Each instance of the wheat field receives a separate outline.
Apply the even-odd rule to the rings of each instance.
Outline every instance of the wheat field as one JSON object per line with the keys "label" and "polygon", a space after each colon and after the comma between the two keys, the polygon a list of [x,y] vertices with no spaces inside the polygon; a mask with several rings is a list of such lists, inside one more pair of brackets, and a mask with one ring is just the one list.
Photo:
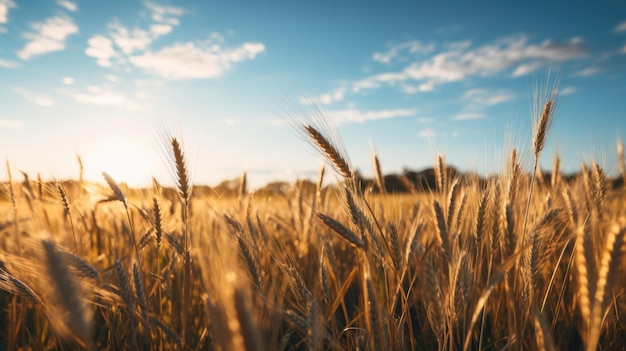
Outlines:
{"label": "wheat field", "polygon": [[340,140],[321,112],[293,124],[326,161],[315,183],[302,181],[275,189],[249,192],[245,173],[235,189],[219,191],[193,186],[179,138],[165,137],[169,165],[176,181],[176,188],[162,187],[157,179],[149,189],[130,189],[104,173],[102,184],[91,184],[81,180],[49,182],[24,174],[18,178],[7,161],[8,181],[4,183],[0,207],[0,308],[5,317],[0,319],[0,350],[104,349],[199,350],[557,350],[625,349],[626,275],[624,259],[626,227],[626,172],[622,144],[618,145],[620,176],[610,179],[597,163],[583,164],[576,177],[562,174],[558,157],[551,170],[540,170],[537,164],[549,133],[556,94],[547,95],[536,113],[532,146],[533,167],[525,167],[517,150],[511,150],[501,173],[487,178],[456,173],[441,154],[434,165],[434,186],[428,187],[406,176],[398,177],[405,191],[390,190],[377,155],[373,156],[375,180],[366,183],[354,170]]}

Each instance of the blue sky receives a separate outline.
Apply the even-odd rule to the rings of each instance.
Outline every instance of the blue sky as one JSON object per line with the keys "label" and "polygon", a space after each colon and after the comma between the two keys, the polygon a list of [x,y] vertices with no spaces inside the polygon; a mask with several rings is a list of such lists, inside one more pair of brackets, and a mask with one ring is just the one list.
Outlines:
{"label": "blue sky", "polygon": [[0,0],[0,156],[9,160],[14,171],[40,172],[44,178],[77,177],[76,154],[83,158],[87,177],[99,181],[101,170],[131,184],[148,183],[153,175],[167,184],[169,176],[159,150],[156,120],[167,121],[183,138],[196,183],[213,185],[247,171],[252,185],[315,175],[320,158],[285,120],[284,108],[309,109],[308,100],[315,99],[334,118],[355,167],[370,176],[372,148],[378,152],[384,172],[399,172],[404,168],[419,169],[431,166],[439,152],[458,168],[485,174],[500,171],[512,146],[529,156],[534,91],[546,85],[548,74],[561,87],[556,120],[541,162],[547,168],[557,152],[567,173],[578,170],[581,162],[598,161],[610,173],[616,171],[616,142],[626,137],[626,3],[562,1],[558,2],[528,1],[521,4],[493,1],[447,3],[419,2],[318,1],[314,2],[74,1],[38,1]]}

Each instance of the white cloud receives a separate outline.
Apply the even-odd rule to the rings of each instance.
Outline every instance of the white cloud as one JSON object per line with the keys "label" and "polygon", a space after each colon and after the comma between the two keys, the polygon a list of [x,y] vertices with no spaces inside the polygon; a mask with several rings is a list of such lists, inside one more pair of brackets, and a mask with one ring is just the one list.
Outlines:
{"label": "white cloud", "polygon": [[434,83],[432,82],[427,82],[417,85],[416,85],[405,83],[401,83],[400,86],[401,91],[408,94],[413,94],[421,92],[429,92],[434,90]]}
{"label": "white cloud", "polygon": [[121,78],[118,76],[111,74],[107,74],[105,77],[105,79],[111,82],[115,82],[114,83],[121,81]]}
{"label": "white cloud", "polygon": [[483,113],[475,112],[469,112],[465,113],[461,113],[457,114],[452,117],[453,120],[473,120],[485,118],[485,116]]}
{"label": "white cloud", "polygon": [[322,104],[327,105],[331,104],[334,102],[343,101],[346,91],[347,87],[341,87],[333,91],[333,92],[322,94],[316,97],[314,96],[310,96],[306,95],[300,96],[299,100],[301,104],[308,105]]}
{"label": "white cloud", "polygon": [[219,45],[215,44],[203,47],[191,42],[175,44],[155,52],[149,52],[129,58],[130,62],[137,67],[167,79],[189,79],[212,78],[218,77],[224,72],[230,69],[233,63],[253,59],[260,53],[266,50],[262,43],[245,43],[238,47],[232,48],[223,48]]}
{"label": "white cloud", "polygon": [[22,128],[26,126],[26,124],[25,123],[21,121],[17,121],[11,120],[0,119],[0,128],[5,128],[9,129],[18,128]]}
{"label": "white cloud", "polygon": [[16,7],[15,1],[11,0],[0,0],[0,24],[8,23],[8,14],[10,9]]}
{"label": "white cloud", "polygon": [[578,91],[579,90],[574,87],[571,86],[565,87],[559,90],[559,95],[565,96],[566,95],[570,95]]}
{"label": "white cloud", "polygon": [[545,63],[541,61],[533,61],[531,62],[518,65],[511,75],[514,77],[518,77],[526,75],[531,73],[539,69],[545,65]]}
{"label": "white cloud", "polygon": [[[541,67],[540,62],[545,66],[552,62],[561,62],[586,57],[586,52],[580,43],[572,43],[558,44],[547,40],[540,44],[528,44],[526,37],[506,39],[471,50],[452,50],[440,53],[423,62],[415,62],[410,65],[398,76],[396,80],[425,80],[437,83],[459,81],[471,76],[490,76],[515,67],[519,76],[521,70],[526,74],[533,71],[527,68],[531,60],[534,70]],[[518,67],[525,65],[525,70]]]}
{"label": "white cloud", "polygon": [[147,31],[136,28],[130,31],[117,21],[114,21],[107,26],[112,30],[111,36],[116,45],[126,54],[130,54],[136,51],[143,51],[152,43],[152,39]]}
{"label": "white cloud", "polygon": [[417,134],[418,137],[426,139],[432,139],[436,138],[437,135],[436,134],[432,129],[427,127],[427,128],[420,130]]}
{"label": "white cloud", "polygon": [[614,33],[621,33],[626,32],[626,21],[623,21],[617,25],[613,30]]}
{"label": "white cloud", "polygon": [[33,57],[56,51],[62,51],[65,47],[63,43],[58,41],[47,38],[40,37],[35,39],[26,45],[22,50],[18,52],[18,56],[24,60],[27,60]]}
{"label": "white cloud", "polygon": [[481,119],[486,117],[484,112],[488,107],[504,103],[512,100],[516,98],[516,94],[503,89],[495,90],[491,90],[484,88],[474,88],[466,91],[462,94],[461,99],[465,104],[460,113],[452,116],[452,120],[470,120]]}
{"label": "white cloud", "polygon": [[491,91],[487,89],[481,88],[474,88],[466,91],[462,96],[462,100],[467,101],[474,107],[479,108],[479,107],[497,105],[514,99],[516,97],[513,93],[503,90]]}
{"label": "white cloud", "polygon": [[176,17],[179,17],[184,14],[184,10],[181,8],[161,5],[153,3],[154,2],[145,1],[144,4],[151,12],[151,17],[153,21],[160,23],[167,23],[177,25],[178,21]]}
{"label": "white cloud", "polygon": [[156,39],[173,31],[174,27],[180,23],[178,18],[186,12],[180,7],[164,6],[148,1],[144,1],[144,5],[148,12],[151,23],[142,28],[129,29],[117,19],[108,24],[109,33],[104,35],[98,34],[91,37],[88,42],[89,46],[84,53],[97,59],[97,64],[104,67],[114,67],[130,71],[132,66],[157,76],[168,79],[199,79],[214,78],[219,76],[231,68],[234,63],[253,59],[259,54],[265,51],[265,46],[261,43],[247,43],[237,46],[225,46],[223,37],[217,33],[212,33],[205,41],[179,42],[159,48],[153,48]]}
{"label": "white cloud", "polygon": [[64,16],[56,16],[42,23],[41,22],[32,24],[31,26],[35,33],[24,33],[23,36],[30,41],[17,53],[20,58],[27,60],[35,56],[42,55],[51,52],[64,50],[67,37],[78,32],[78,28],[74,23],[71,18]]}
{"label": "white cloud", "polygon": [[34,93],[24,88],[20,87],[17,87],[13,90],[30,102],[43,107],[50,107],[55,105],[54,101],[46,95]]}
{"label": "white cloud", "polygon": [[62,82],[66,85],[73,85],[75,82],[74,78],[67,76],[68,77],[63,77]]}
{"label": "white cloud", "polygon": [[414,41],[409,41],[398,44],[388,44],[389,49],[385,52],[377,52],[372,56],[372,60],[383,63],[388,64],[397,59],[401,59],[405,58],[402,56],[405,52],[411,54],[420,54],[432,52],[435,48],[435,45],[431,43],[429,44],[424,44],[416,40],[412,40]]}
{"label": "white cloud", "polygon": [[100,35],[95,35],[90,38],[88,42],[89,47],[85,51],[86,55],[93,57],[97,59],[97,65],[104,67],[111,67],[112,65],[111,59],[119,57],[119,55],[113,47],[113,42],[108,38],[104,36]]}
{"label": "white cloud", "polygon": [[598,67],[590,67],[586,68],[574,73],[573,75],[576,76],[582,76],[586,77],[587,76],[591,76],[599,73],[602,70]]}
{"label": "white cloud", "polygon": [[109,106],[127,109],[128,110],[140,110],[140,105],[133,101],[126,95],[109,90],[107,90],[97,86],[87,86],[87,92],[74,94],[73,97],[76,102],[101,106]]}
{"label": "white cloud", "polygon": [[78,6],[74,3],[70,1],[64,0],[57,0],[56,3],[60,6],[71,12],[75,12],[78,10]]}
{"label": "white cloud", "polygon": [[368,121],[410,116],[414,115],[416,111],[412,109],[398,109],[390,110],[368,111],[363,111],[353,108],[348,109],[329,111],[329,113],[334,119],[336,123],[349,122],[363,122]]}
{"label": "white cloud", "polygon": [[173,26],[169,24],[155,24],[150,26],[150,34],[151,32],[153,38],[168,34],[173,30]]}
{"label": "white cloud", "polygon": [[[485,77],[503,74],[510,74],[513,78],[526,75],[544,67],[569,61],[582,59],[588,56],[588,51],[582,39],[577,37],[565,42],[555,42],[551,40],[545,40],[540,43],[531,43],[526,36],[504,38],[477,47],[468,41],[462,41],[444,44],[439,47],[416,47],[416,51],[421,53],[422,57],[414,59],[399,70],[383,72],[350,82],[343,83],[340,87],[347,87],[346,92],[358,93],[367,90],[377,89],[386,86],[393,86],[408,94],[435,90],[438,85],[466,80],[475,77]],[[377,60],[383,62],[391,62],[397,55],[391,51],[387,53],[375,55]]]}
{"label": "white cloud", "polygon": [[0,59],[0,67],[5,68],[15,68],[20,66],[18,62],[10,61],[2,59]]}

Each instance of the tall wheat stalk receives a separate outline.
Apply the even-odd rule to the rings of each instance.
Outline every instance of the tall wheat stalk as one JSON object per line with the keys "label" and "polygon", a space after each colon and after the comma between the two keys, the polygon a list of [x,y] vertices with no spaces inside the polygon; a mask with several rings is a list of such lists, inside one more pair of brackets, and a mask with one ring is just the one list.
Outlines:
{"label": "tall wheat stalk", "polygon": [[558,93],[558,82],[551,87],[549,85],[549,76],[548,82],[541,96],[535,96],[535,110],[533,122],[533,151],[534,161],[528,195],[523,227],[520,242],[524,244],[533,192],[539,159],[544,147],[554,121],[554,117]]}

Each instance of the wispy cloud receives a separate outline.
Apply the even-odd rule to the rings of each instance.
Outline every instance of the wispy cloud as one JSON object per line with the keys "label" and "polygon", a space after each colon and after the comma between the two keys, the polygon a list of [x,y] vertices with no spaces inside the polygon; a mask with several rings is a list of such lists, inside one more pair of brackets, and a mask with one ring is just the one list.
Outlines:
{"label": "wispy cloud", "polygon": [[44,22],[37,22],[30,25],[34,32],[23,33],[23,37],[30,41],[16,54],[23,60],[28,60],[34,57],[56,51],[60,51],[65,49],[65,41],[67,37],[78,32],[78,28],[74,23],[72,19],[66,16],[58,16],[50,18]]}
{"label": "wispy cloud", "polygon": [[144,54],[130,57],[130,61],[133,65],[146,71],[168,79],[189,79],[212,78],[218,77],[224,72],[230,69],[233,63],[254,59],[260,53],[265,52],[265,46],[261,43],[245,43],[235,48],[223,48],[219,45],[201,45],[191,42],[187,42],[165,47],[156,52],[145,52]]}
{"label": "wispy cloud", "polygon": [[343,100],[347,89],[346,87],[340,87],[329,93],[325,93],[315,97],[315,96],[304,95],[300,96],[299,100],[301,104],[310,105],[321,104],[328,105],[333,103],[339,101]]}
{"label": "wispy cloud", "polygon": [[88,42],[89,46],[85,51],[88,56],[96,58],[98,66],[111,67],[121,66],[126,68],[135,67],[149,73],[167,79],[179,80],[184,79],[205,79],[218,77],[231,68],[234,63],[253,59],[259,54],[265,51],[265,45],[261,43],[247,42],[237,46],[225,46],[223,37],[217,33],[212,33],[207,40],[180,42],[154,49],[155,40],[162,36],[170,33],[180,22],[179,17],[186,13],[182,8],[162,5],[147,1],[143,3],[149,14],[150,22],[143,27],[128,28],[115,18],[108,26],[109,33],[93,35]]}
{"label": "wispy cloud", "polygon": [[86,92],[77,93],[72,96],[76,102],[101,106],[108,106],[121,108],[133,111],[141,109],[141,106],[126,95],[96,86],[88,86]]}
{"label": "wispy cloud", "polygon": [[397,60],[404,60],[409,59],[403,55],[409,54],[413,55],[418,54],[423,54],[432,52],[435,48],[435,45],[432,43],[426,44],[419,42],[421,41],[414,40],[396,44],[388,44],[388,50],[384,52],[376,52],[372,57],[373,60],[379,62],[387,64]]}
{"label": "wispy cloud", "polygon": [[107,74],[105,77],[105,79],[111,82],[116,83],[122,80],[121,79],[119,76],[111,74]]}
{"label": "wispy cloud", "polygon": [[437,136],[436,132],[430,128],[428,127],[418,131],[417,136],[421,138],[428,139],[435,139]]}
{"label": "wispy cloud", "polygon": [[361,122],[377,120],[411,116],[415,115],[416,111],[412,109],[399,109],[387,110],[365,111],[361,111],[355,108],[329,111],[330,114],[334,119],[336,123],[349,122]]}
{"label": "wispy cloud", "polygon": [[16,93],[20,95],[30,102],[43,107],[50,107],[55,105],[54,101],[46,95],[32,92],[29,90],[21,87],[17,87],[12,90]]}
{"label": "wispy cloud", "polygon": [[501,39],[492,44],[488,44],[477,48],[467,48],[466,44],[454,46],[427,59],[413,62],[400,71],[380,74],[366,78],[365,80],[375,82],[374,86],[381,84],[392,84],[407,81],[427,82],[434,85],[452,82],[460,81],[473,76],[491,76],[514,68],[513,76],[518,76],[522,73],[527,74],[539,68],[554,62],[562,62],[585,57],[587,53],[583,45],[577,38],[567,43],[556,43],[547,39],[540,44],[529,44],[527,37],[523,37]]}
{"label": "wispy cloud", "polygon": [[568,87],[564,87],[559,90],[559,95],[566,96],[566,95],[570,95],[578,91],[579,90],[574,87],[570,86],[566,86]]}
{"label": "wispy cloud", "polygon": [[518,77],[526,75],[531,73],[539,69],[545,65],[545,63],[539,60],[535,61],[533,61],[526,63],[525,63],[518,65],[512,73],[513,78],[514,77]]}
{"label": "wispy cloud", "polygon": [[178,25],[180,21],[179,18],[186,12],[181,8],[161,5],[150,2],[145,2],[144,4],[151,13],[150,16],[154,23],[150,27],[150,32],[154,38],[168,34],[173,30],[173,27]]}
{"label": "wispy cloud", "polygon": [[418,85],[407,83],[400,83],[399,87],[401,91],[407,94],[414,94],[422,92],[429,92],[434,90],[435,86],[433,82],[425,82],[427,83],[418,84]]}
{"label": "wispy cloud", "polygon": [[626,32],[626,21],[622,21],[622,22],[615,26],[613,30],[614,33],[621,33]]}
{"label": "wispy cloud", "polygon": [[108,26],[111,31],[111,36],[116,45],[119,47],[124,54],[130,54],[135,51],[140,51],[146,49],[151,44],[153,39],[150,35],[148,31],[137,28],[129,30],[121,24],[118,20],[113,20]]}
{"label": "wispy cloud", "polygon": [[128,55],[137,52],[143,52],[157,39],[172,32],[174,26],[178,25],[180,22],[178,18],[184,13],[183,9],[176,7],[171,7],[159,5],[151,2],[144,2],[144,5],[150,13],[150,17],[151,23],[147,24],[145,29],[137,27],[130,29],[123,25],[119,19],[115,19],[108,24],[109,33],[106,35],[98,34],[91,37],[89,41],[89,47],[86,52],[88,56],[97,58],[100,66],[108,67],[112,66],[111,58],[117,56],[113,43],[116,45],[123,54]]}
{"label": "wispy cloud", "polygon": [[580,76],[585,77],[595,75],[602,71],[601,70],[599,67],[589,67],[585,68],[573,73],[573,76]]}
{"label": "wispy cloud", "polygon": [[169,24],[154,24],[150,26],[150,33],[151,33],[153,37],[157,37],[168,34],[173,30],[173,26]]}
{"label": "wispy cloud", "polygon": [[481,119],[486,117],[486,111],[489,107],[507,102],[517,98],[516,94],[510,91],[502,89],[495,90],[484,88],[472,88],[463,93],[460,99],[464,105],[461,110],[461,112],[456,114],[451,117],[452,120],[472,120]]}
{"label": "wispy cloud", "polygon": [[0,119],[0,128],[12,129],[17,128],[22,128],[26,126],[26,124],[24,122],[20,121],[8,120],[4,119]]}
{"label": "wispy cloud", "polygon": [[0,60],[0,67],[5,68],[15,68],[20,66],[20,64],[18,62],[1,59]]}
{"label": "wispy cloud", "polygon": [[63,77],[62,80],[63,84],[68,85],[72,85],[76,82],[75,81],[73,77],[65,76],[67,77]]}
{"label": "wispy cloud", "polygon": [[143,3],[151,12],[151,16],[152,20],[158,23],[166,23],[174,25],[178,25],[178,18],[184,14],[184,10],[178,7],[166,6],[161,5],[151,2],[147,1]]}
{"label": "wispy cloud", "polygon": [[16,7],[15,1],[11,0],[0,0],[0,33],[2,33],[6,32],[6,28],[1,25],[8,23],[8,14],[10,9]]}
{"label": "wispy cloud", "polygon": [[460,121],[461,120],[473,120],[482,119],[486,117],[484,113],[478,112],[463,112],[465,113],[460,113],[453,116],[452,115],[452,120]]}
{"label": "wispy cloud", "polygon": [[466,91],[462,96],[462,100],[469,103],[469,108],[480,108],[499,104],[507,102],[512,100],[516,97],[514,93],[504,90],[498,90],[494,91],[483,88],[474,88]]}
{"label": "wispy cloud", "polygon": [[[349,92],[353,94],[386,86],[396,87],[402,92],[410,94],[435,90],[439,85],[466,80],[475,77],[485,77],[506,74],[512,77],[521,77],[544,67],[573,60],[579,60],[588,57],[588,51],[583,41],[577,37],[565,42],[557,42],[547,39],[539,43],[532,43],[527,36],[517,36],[504,38],[479,46],[474,46],[470,41],[461,41],[432,46],[414,42],[403,43],[402,50],[413,50],[420,53],[420,57],[412,60],[402,68],[371,75],[358,80],[342,83],[331,95],[343,88],[346,94],[340,95],[341,99],[332,99],[332,101],[341,101]],[[380,62],[393,62],[401,50],[392,48],[388,52],[375,54],[374,59]],[[408,43],[417,45],[413,48]]]}
{"label": "wispy cloud", "polygon": [[79,11],[78,10],[78,6],[73,2],[66,0],[57,0],[56,2],[58,6],[62,7],[67,10],[73,12]]}

